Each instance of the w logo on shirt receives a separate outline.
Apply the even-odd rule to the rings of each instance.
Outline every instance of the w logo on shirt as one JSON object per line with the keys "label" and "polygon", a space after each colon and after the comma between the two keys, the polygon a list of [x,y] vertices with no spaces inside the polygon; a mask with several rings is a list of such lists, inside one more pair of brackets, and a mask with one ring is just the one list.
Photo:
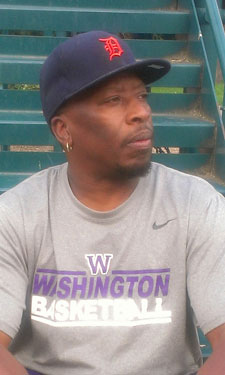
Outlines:
{"label": "w logo on shirt", "polygon": [[99,273],[101,273],[103,275],[107,274],[109,270],[111,259],[112,261],[113,255],[111,254],[86,254],[85,257],[87,261],[92,275],[96,275]]}

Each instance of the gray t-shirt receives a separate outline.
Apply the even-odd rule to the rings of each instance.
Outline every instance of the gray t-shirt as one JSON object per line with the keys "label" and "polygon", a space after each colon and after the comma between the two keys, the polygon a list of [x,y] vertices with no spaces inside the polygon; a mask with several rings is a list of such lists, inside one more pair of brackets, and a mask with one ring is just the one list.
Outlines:
{"label": "gray t-shirt", "polygon": [[225,321],[225,199],[203,180],[181,173],[152,162],[152,168],[148,176],[141,178],[137,188],[126,202],[110,212],[97,212],[81,204],[73,195],[67,179],[67,164],[47,169],[33,176],[0,197],[0,330],[14,338],[11,350],[24,366],[48,375],[138,375],[187,375],[197,371],[201,358],[195,325],[196,321],[205,334]]}

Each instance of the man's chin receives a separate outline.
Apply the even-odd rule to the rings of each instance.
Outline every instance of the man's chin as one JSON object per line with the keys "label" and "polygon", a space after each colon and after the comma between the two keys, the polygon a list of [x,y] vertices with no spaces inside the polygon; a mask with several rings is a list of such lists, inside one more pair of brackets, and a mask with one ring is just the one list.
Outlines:
{"label": "man's chin", "polygon": [[115,177],[122,180],[125,179],[130,179],[139,177],[143,177],[147,175],[150,171],[151,167],[151,160],[148,161],[148,162],[142,165],[138,165],[124,166],[118,165],[116,170],[115,173]]}

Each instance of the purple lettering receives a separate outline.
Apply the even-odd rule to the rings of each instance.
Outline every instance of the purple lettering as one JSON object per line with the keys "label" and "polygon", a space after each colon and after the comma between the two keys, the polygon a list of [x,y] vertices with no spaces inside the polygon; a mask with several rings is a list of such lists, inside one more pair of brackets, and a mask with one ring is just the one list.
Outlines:
{"label": "purple lettering", "polygon": [[104,281],[100,278],[102,277],[97,277],[95,288],[95,292],[94,296],[96,299],[99,295],[99,291],[101,296],[102,297],[106,298],[108,293],[109,283],[109,277],[107,276]]}
{"label": "purple lettering", "polygon": [[157,297],[158,295],[159,297],[160,289],[163,296],[167,296],[168,294],[169,285],[170,275],[166,275],[165,277],[165,281],[163,281],[163,279],[162,275],[158,275],[156,281],[156,286],[154,295]]}
{"label": "purple lettering", "polygon": [[[124,284],[124,278],[120,276],[116,276],[112,281],[110,288],[110,292],[112,297],[117,298],[121,297],[123,295],[124,291],[124,286],[121,284]],[[120,285],[115,285],[118,284]]]}
{"label": "purple lettering", "polygon": [[92,295],[94,286],[94,277],[90,277],[89,287],[88,292],[87,299],[90,299]]}
{"label": "purple lettering", "polygon": [[77,294],[77,291],[80,291],[80,298],[84,298],[86,290],[87,281],[87,277],[83,277],[81,280],[81,281],[80,285],[78,279],[76,276],[73,280],[73,286],[71,298],[76,298]]}
{"label": "purple lettering", "polygon": [[50,294],[48,295],[51,297],[55,296],[57,288],[57,281],[52,289]]}
{"label": "purple lettering", "polygon": [[150,276],[144,276],[140,281],[138,285],[138,293],[140,297],[145,298],[150,296],[152,292],[153,288],[154,282],[153,278]]}
{"label": "purple lettering", "polygon": [[135,283],[139,282],[138,281],[138,277],[134,276],[130,276],[132,277],[127,277],[126,281],[130,283],[128,291],[128,297],[132,297],[133,295],[133,291]]}
{"label": "purple lettering", "polygon": [[108,273],[109,268],[111,260],[113,257],[113,255],[111,254],[87,254],[89,255],[85,255],[87,261],[92,275],[97,275],[99,272],[104,275]]}
{"label": "purple lettering", "polygon": [[108,293],[109,279],[109,277],[106,277],[104,281],[100,278],[102,277],[97,277],[95,291],[94,297],[97,298],[99,295],[99,291],[101,296],[102,297],[106,298]]}
{"label": "purple lettering", "polygon": [[[62,299],[68,297],[70,293],[70,286],[67,284],[71,284],[71,281],[70,277],[62,277],[59,283],[59,288],[63,290],[61,292],[60,289],[57,293],[57,296]],[[63,291],[65,292],[62,292]]]}
{"label": "purple lettering", "polygon": [[44,296],[46,296],[48,295],[53,284],[55,280],[55,276],[51,276],[49,279],[48,275],[42,275],[36,274],[35,276],[33,288],[33,294],[39,294],[39,293]]}

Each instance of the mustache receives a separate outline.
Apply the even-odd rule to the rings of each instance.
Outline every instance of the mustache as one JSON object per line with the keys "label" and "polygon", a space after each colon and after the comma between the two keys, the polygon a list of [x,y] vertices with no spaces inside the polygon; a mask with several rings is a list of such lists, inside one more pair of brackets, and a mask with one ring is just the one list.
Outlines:
{"label": "mustache", "polygon": [[122,143],[122,146],[125,146],[130,143],[135,142],[139,140],[153,139],[154,135],[154,132],[153,127],[149,127],[145,126],[146,127],[141,127],[141,128],[135,131],[135,133],[131,134],[124,139]]}

